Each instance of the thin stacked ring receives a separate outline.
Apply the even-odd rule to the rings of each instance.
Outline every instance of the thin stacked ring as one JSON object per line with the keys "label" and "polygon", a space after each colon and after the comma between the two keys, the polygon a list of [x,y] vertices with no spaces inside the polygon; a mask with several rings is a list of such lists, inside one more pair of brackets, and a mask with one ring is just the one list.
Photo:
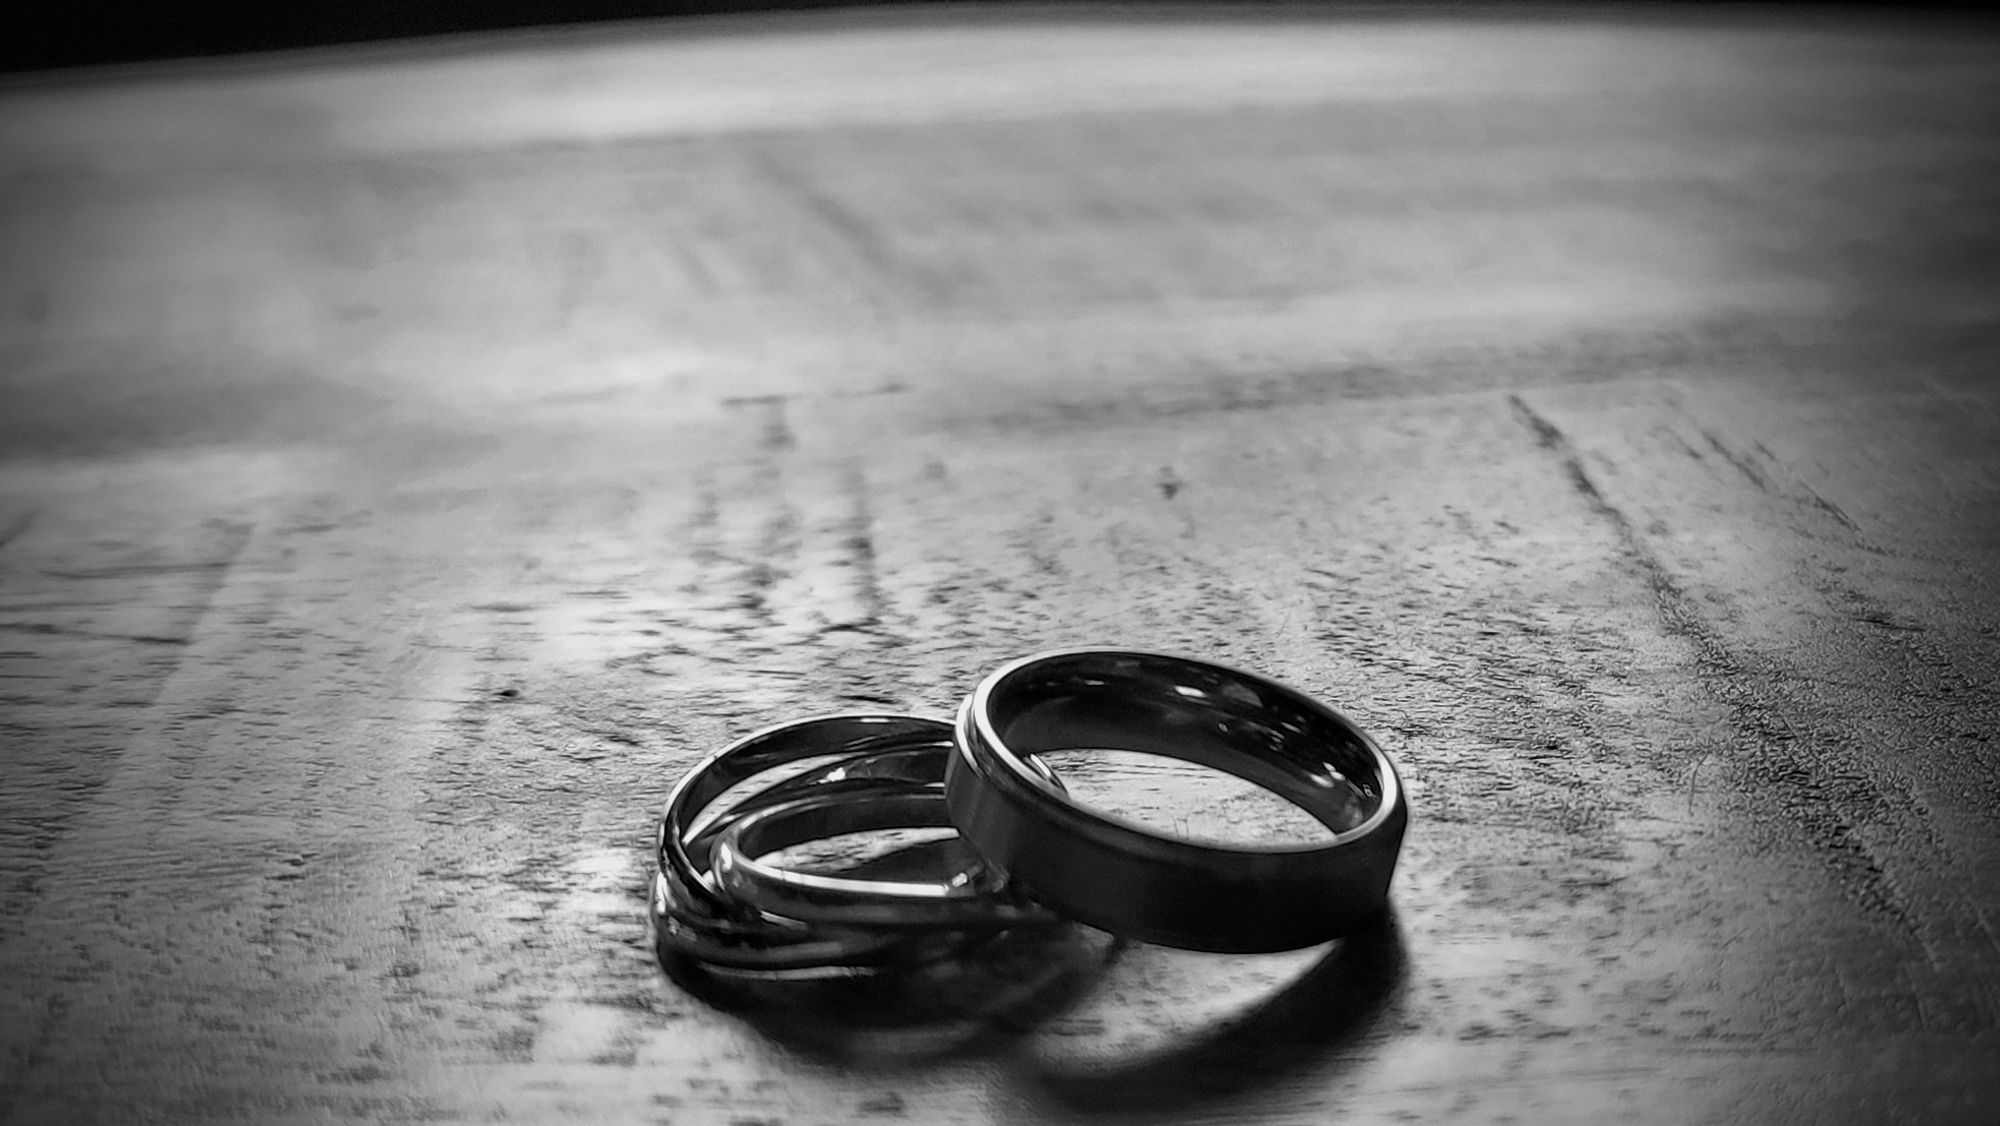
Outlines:
{"label": "thin stacked ring", "polygon": [[[797,721],[753,734],[703,759],[672,789],[661,826],[652,906],[660,955],[728,969],[765,971],[899,964],[951,956],[1009,927],[1070,919],[1131,939],[1200,950],[1256,953],[1310,946],[1355,931],[1383,911],[1408,816],[1402,785],[1389,757],[1354,723],[1303,693],[1251,673],[1200,660],[1129,650],[1075,649],[1027,657],[994,670],[963,702],[955,725],[909,715],[840,715]],[[1082,748],[1146,752],[1180,758],[1242,777],[1292,802],[1332,831],[1331,841],[1302,846],[1234,846],[1182,840],[1077,802],[1039,755]],[[782,849],[849,833],[912,827],[955,827],[973,854],[961,870],[935,881],[878,880],[795,871],[769,859]]]}

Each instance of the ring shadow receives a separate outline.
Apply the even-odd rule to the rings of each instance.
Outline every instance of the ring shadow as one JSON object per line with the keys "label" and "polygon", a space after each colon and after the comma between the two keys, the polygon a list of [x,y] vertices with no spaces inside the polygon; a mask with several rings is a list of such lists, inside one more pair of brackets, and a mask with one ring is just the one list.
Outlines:
{"label": "ring shadow", "polygon": [[[1021,1037],[1082,1001],[1129,946],[1123,940],[1082,925],[1064,922],[1024,926],[968,939],[952,957],[869,969],[766,973],[722,969],[670,954],[659,959],[668,977],[698,1000],[745,1021],[775,1043],[816,1062],[891,1070],[980,1054]],[[1370,926],[1336,941],[1310,968],[1250,1009],[1163,1050],[1068,1070],[1031,1062],[1022,1080],[1072,1111],[1103,1113],[1176,1109],[1270,1083],[1365,1037],[1400,997],[1407,974],[1407,953],[1395,913],[1385,909]],[[855,866],[854,875],[892,879],[948,872],[966,861],[961,840],[923,844]]]}
{"label": "ring shadow", "polygon": [[1393,910],[1385,910],[1374,924],[1337,942],[1312,968],[1253,1009],[1167,1049],[1135,1059],[1066,1070],[1040,1064],[1021,1077],[1041,1097],[1060,1104],[1069,1112],[1112,1114],[1190,1109],[1194,1103],[1225,1098],[1252,1088],[1268,1088],[1275,1081],[1360,1041],[1398,1004],[1408,975],[1407,951]]}
{"label": "ring shadow", "polygon": [[[767,1037],[809,1058],[837,1064],[894,1067],[963,1056],[1031,1028],[1064,1009],[1089,988],[1125,945],[1109,936],[1069,922],[1017,926],[988,934],[968,934],[950,957],[883,967],[778,973],[739,971],[705,965],[682,956],[661,955],[660,962],[670,979],[697,999],[747,1022]],[[955,839],[916,847],[854,867],[856,876],[891,879],[954,871],[966,862],[963,843]]]}
{"label": "ring shadow", "polygon": [[1087,990],[1120,949],[1115,941],[1072,925],[1018,927],[973,944],[955,957],[917,965],[815,975],[742,973],[698,965],[680,956],[661,959],[668,976],[699,1000],[746,1021],[771,1040],[823,1063],[893,1068],[974,1054],[999,1040],[1015,1036],[1054,1016]]}

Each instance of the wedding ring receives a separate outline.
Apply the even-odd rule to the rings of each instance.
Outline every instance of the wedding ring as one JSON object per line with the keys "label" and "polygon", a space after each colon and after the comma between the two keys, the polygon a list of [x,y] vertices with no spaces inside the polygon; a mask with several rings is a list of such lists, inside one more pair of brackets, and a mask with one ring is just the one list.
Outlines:
{"label": "wedding ring", "polygon": [[1000,927],[1056,921],[1052,914],[1011,894],[1000,874],[977,864],[940,881],[880,880],[811,873],[770,863],[762,858],[781,849],[847,834],[878,830],[952,826],[942,790],[936,786],[884,782],[864,795],[814,793],[760,809],[736,819],[714,848],[713,871],[722,890],[743,903],[771,914],[809,922],[884,927]]}
{"label": "wedding ring", "polygon": [[939,941],[953,937],[949,934],[924,934],[924,946],[911,936],[816,930],[809,932],[767,919],[739,920],[717,915],[666,869],[655,873],[650,903],[656,952],[664,959],[684,959],[712,968],[773,973],[834,967],[862,967],[933,960],[953,953],[959,946]]}
{"label": "wedding ring", "polygon": [[[852,800],[884,782],[920,783],[940,779],[952,737],[949,724],[911,716],[857,714],[828,716],[787,723],[752,734],[708,756],[683,776],[669,794],[659,831],[652,908],[657,951],[731,969],[777,971],[929,959],[951,951],[976,936],[852,930],[805,923],[747,909],[720,889],[711,870],[715,843],[738,818],[810,791]],[[754,792],[721,814],[710,814],[709,807],[730,789],[774,770],[821,758],[837,760]]]}
{"label": "wedding ring", "polygon": [[[1332,709],[1274,680],[1208,662],[1138,651],[1077,649],[1046,653],[1011,662],[986,677],[961,707],[945,785],[951,819],[984,858],[1057,913],[1124,937],[1194,950],[1260,952],[1300,948],[1333,939],[1371,922],[1383,909],[1408,817],[1404,793],[1392,762],[1361,729]],[[1242,777],[1291,801],[1333,831],[1329,844],[1233,846],[1185,841],[1077,802],[1028,764],[1029,755],[1076,749],[1124,750],[1176,757]]]}

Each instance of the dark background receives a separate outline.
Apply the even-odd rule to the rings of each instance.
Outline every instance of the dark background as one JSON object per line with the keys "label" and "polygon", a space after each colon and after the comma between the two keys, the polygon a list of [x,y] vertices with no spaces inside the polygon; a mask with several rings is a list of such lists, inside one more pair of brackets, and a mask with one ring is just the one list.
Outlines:
{"label": "dark background", "polygon": [[[828,0],[508,0],[187,0],[176,3],[133,5],[124,0],[85,0],[79,3],[26,3],[0,20],[0,69],[8,72],[339,44],[441,34],[670,15],[819,9],[837,7],[909,7],[905,4],[854,5]],[[985,5],[990,0],[957,0]]]}
{"label": "dark background", "polygon": [[[124,0],[86,0],[79,2],[22,4],[0,20],[0,73],[294,48],[466,32],[671,15],[848,8],[940,7],[937,2],[852,4],[834,0],[436,0],[184,0],[180,3],[133,5]],[[1327,6],[1315,0],[1260,0],[1219,5],[1212,0],[1149,0],[1144,5],[1064,4],[1062,8],[1160,7],[1246,10]],[[1352,5],[1378,11],[1435,10],[1440,7],[1547,7],[1489,0],[1448,5],[1387,3]],[[1794,8],[1824,6],[1906,8],[1910,5],[1805,5],[1729,4],[1733,7]],[[1006,0],[950,0],[953,6],[1007,7]],[[1629,8],[1662,6],[1608,0],[1595,6]]]}
{"label": "dark background", "polygon": [[692,4],[678,0],[296,0],[184,0],[178,3],[134,5],[121,0],[85,0],[81,3],[23,5],[0,25],[14,31],[0,36],[0,68],[12,71],[256,51],[516,27],[705,12],[804,9],[836,6],[827,0],[739,0]]}

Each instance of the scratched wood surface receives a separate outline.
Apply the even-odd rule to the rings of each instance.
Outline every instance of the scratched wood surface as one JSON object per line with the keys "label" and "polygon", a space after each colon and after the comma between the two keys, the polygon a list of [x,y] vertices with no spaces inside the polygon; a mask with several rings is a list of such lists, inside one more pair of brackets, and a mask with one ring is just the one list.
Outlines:
{"label": "scratched wood surface", "polygon": [[[1032,14],[977,23],[945,17],[658,25],[16,82],[0,94],[0,1117],[11,1122],[680,1122],[1980,1122],[2000,1098],[1998,508],[1995,38],[1985,25],[1818,16],[1083,19]],[[652,814],[681,767],[731,736],[801,712],[893,706],[944,715],[985,667],[1040,647],[1094,642],[1188,651],[1260,668],[1323,695],[1375,731],[1404,767],[1414,810],[1389,931],[1325,949],[1250,959],[1111,946],[1088,933],[887,984],[674,983],[652,962],[642,912]],[[1164,776],[1146,792],[1194,817],[1207,792]]]}

